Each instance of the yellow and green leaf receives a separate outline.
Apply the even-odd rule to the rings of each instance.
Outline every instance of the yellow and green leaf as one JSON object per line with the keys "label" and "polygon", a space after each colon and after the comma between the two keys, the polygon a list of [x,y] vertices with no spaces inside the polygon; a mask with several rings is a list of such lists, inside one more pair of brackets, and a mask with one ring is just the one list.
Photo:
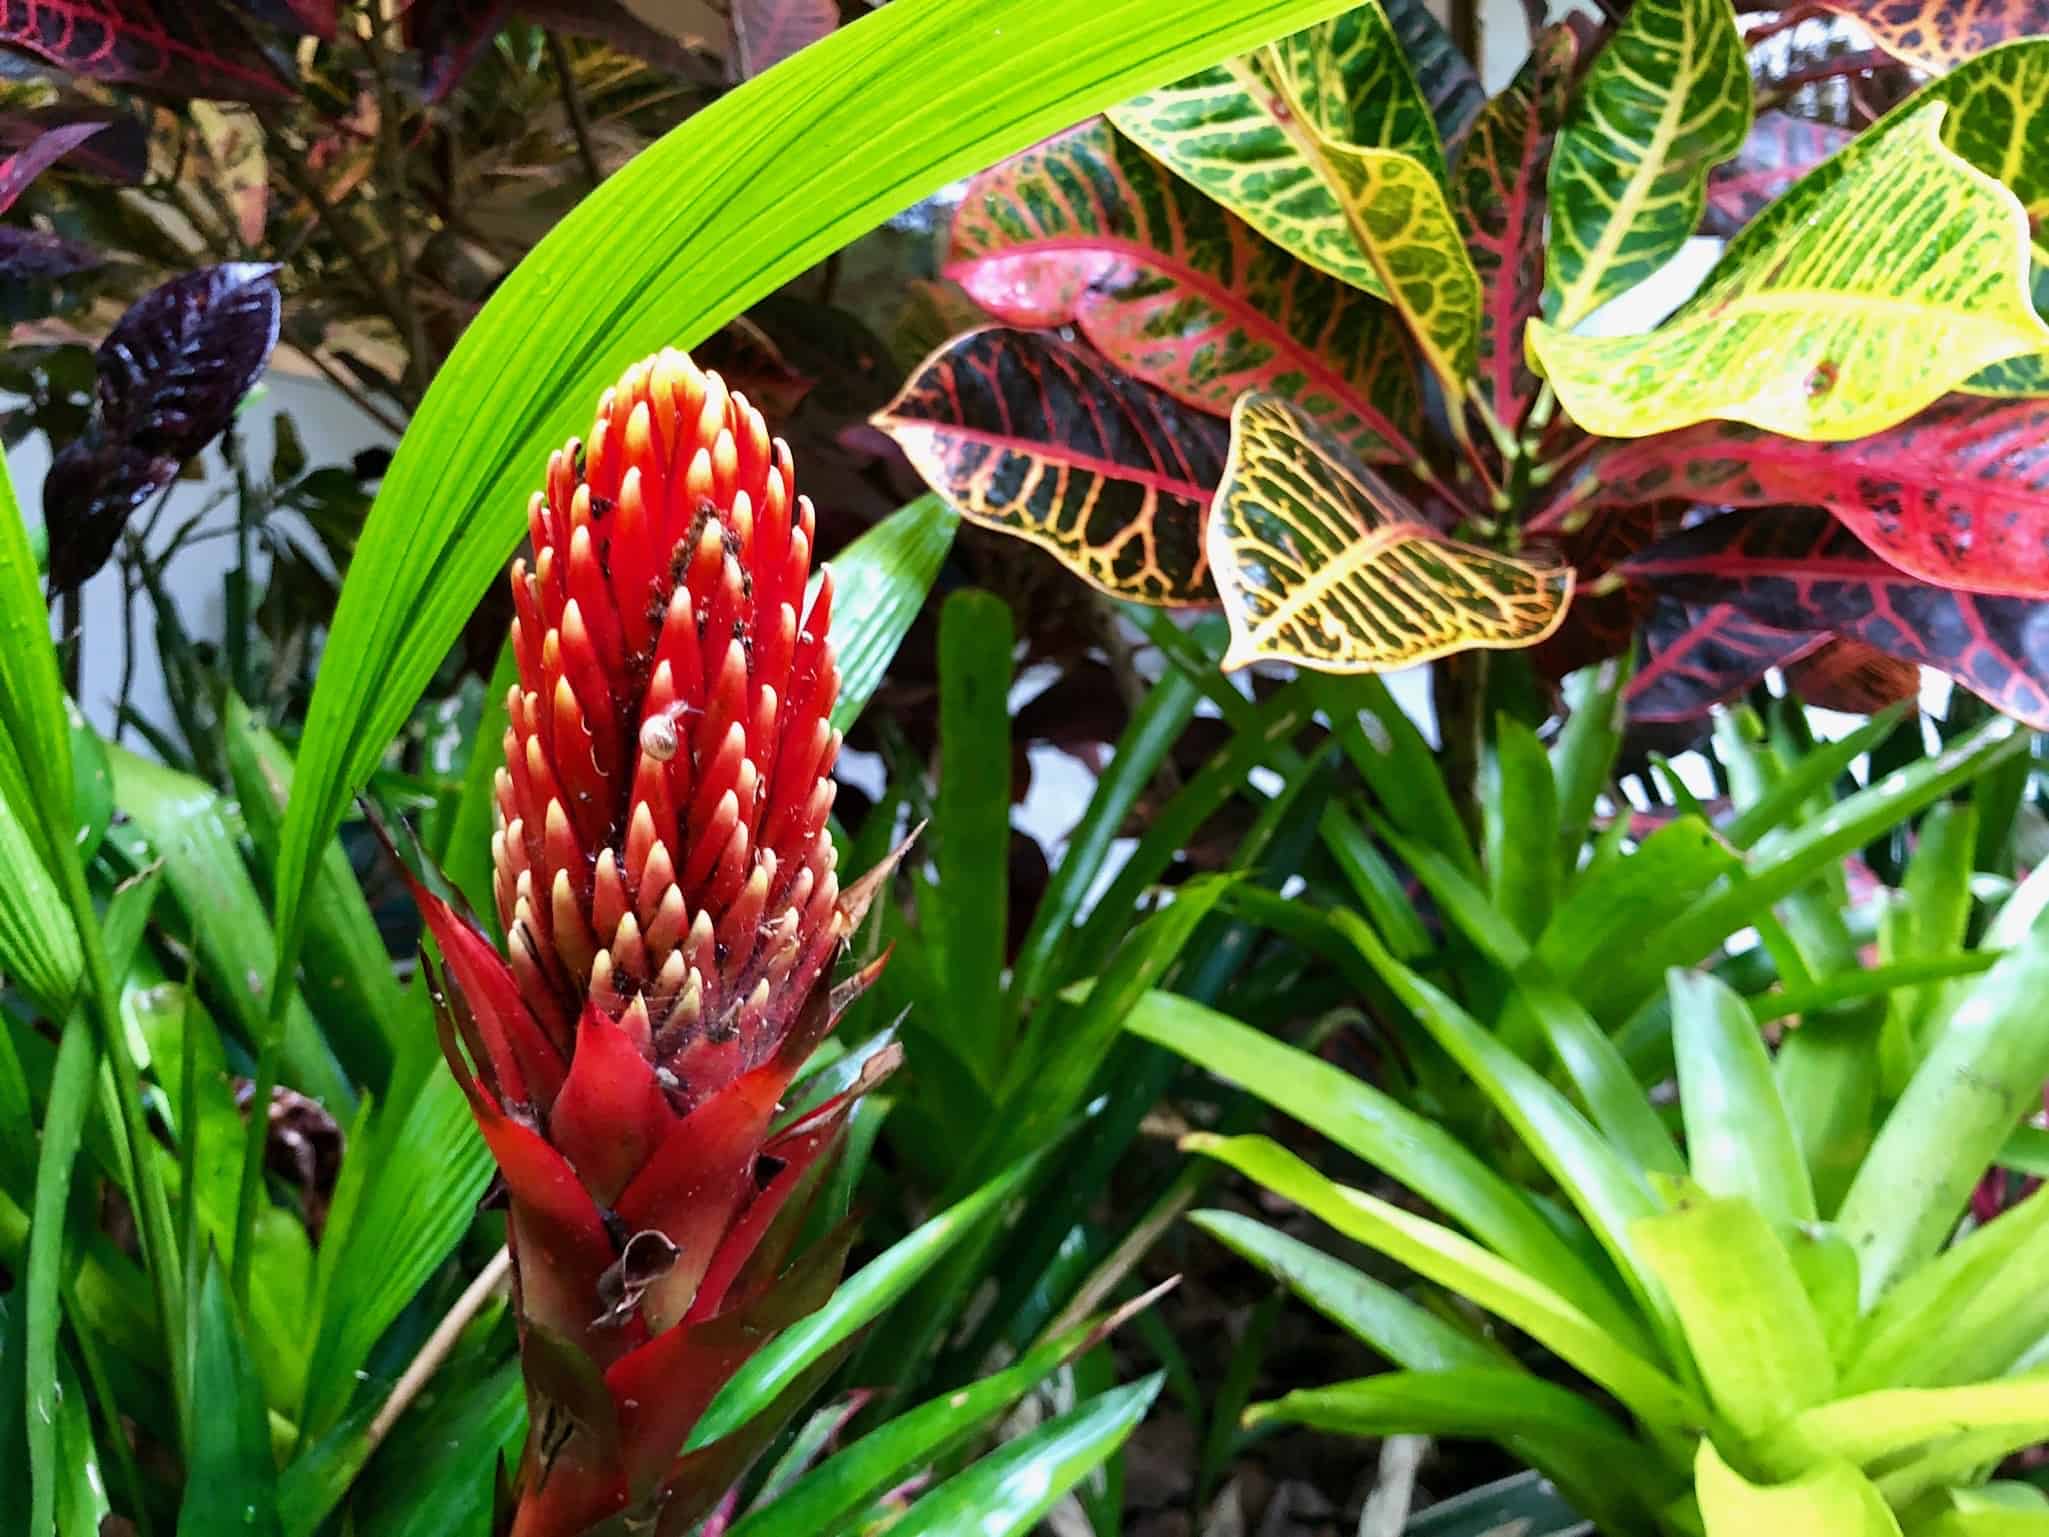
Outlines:
{"label": "yellow and green leaf", "polygon": [[1845,1461],[1823,1463],[1794,1482],[1768,1485],[1753,1483],[1728,1466],[1710,1440],[1703,1437],[1696,1458],[1695,1481],[1706,1537],[1760,1537],[1767,1532],[1785,1537],[1899,1537],[1900,1527],[1876,1485],[1853,1465]]}
{"label": "yellow and green leaf", "polygon": [[1751,120],[1751,77],[1729,0],[1639,0],[1587,72],[1553,151],[1549,184],[1551,234],[1544,311],[1553,324],[1569,330],[1610,299],[1644,280],[1666,263],[1700,225],[1707,173],[1742,148]]}
{"label": "yellow and green leaf", "polygon": [[[1354,239],[1347,217],[1281,99],[1273,73],[1273,49],[1227,61],[1110,109],[1111,122],[1156,158],[1271,240],[1316,268],[1379,297],[1388,297],[1387,284]],[[1383,11],[1370,2],[1295,35],[1288,43],[1307,55],[1317,100],[1378,105],[1369,122],[1352,121],[1353,141],[1414,154],[1443,176],[1443,152],[1430,111]]]}
{"label": "yellow and green leaf", "polygon": [[1206,544],[1232,633],[1225,668],[1273,658],[1328,672],[1381,672],[1466,649],[1527,647],[1549,636],[1562,620],[1572,591],[1573,573],[1562,565],[1539,565],[1448,538],[1429,525],[1401,494],[1283,399],[1248,394],[1234,410],[1229,459],[1211,510]]}
{"label": "yellow and green leaf", "polygon": [[1481,302],[1480,280],[1447,199],[1441,153],[1427,157],[1404,150],[1374,147],[1348,135],[1361,131],[1394,131],[1401,121],[1391,109],[1383,121],[1348,111],[1323,73],[1321,55],[1296,36],[1269,49],[1273,74],[1305,136],[1305,144],[1352,232],[1432,369],[1454,398],[1477,368]]}
{"label": "yellow and green leaf", "polygon": [[1789,191],[1737,236],[1697,296],[1664,326],[1643,336],[1584,338],[1538,323],[1529,330],[1532,353],[1573,419],[1590,433],[1636,438],[1718,417],[1809,440],[1840,441],[1880,431],[1906,418],[1987,366],[2049,346],[2049,328],[2033,310],[2027,288],[2027,220],[2013,192],[1945,148],[1939,135],[1944,106],[1931,104],[1873,143],[1853,145]]}

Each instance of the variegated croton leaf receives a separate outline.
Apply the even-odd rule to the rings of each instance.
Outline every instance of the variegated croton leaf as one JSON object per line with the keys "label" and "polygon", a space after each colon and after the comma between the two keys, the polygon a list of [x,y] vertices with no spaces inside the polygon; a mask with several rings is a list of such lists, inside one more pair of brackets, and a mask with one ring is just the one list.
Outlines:
{"label": "variegated croton leaf", "polygon": [[1429,104],[1442,141],[1449,150],[1461,140],[1488,99],[1475,68],[1423,0],[1383,0],[1382,9],[1394,31],[1418,85]]}
{"label": "variegated croton leaf", "polygon": [[1301,259],[1397,305],[1434,371],[1454,390],[1472,371],[1478,320],[1478,283],[1445,200],[1445,156],[1431,110],[1385,12],[1370,2],[1248,55],[1149,93],[1110,111],[1113,122],[1167,166]]}
{"label": "variegated croton leaf", "polygon": [[1284,394],[1368,462],[1414,462],[1423,424],[1409,353],[1393,314],[1359,290],[1299,262],[1096,118],[1042,143],[974,179],[953,222],[947,274],[1001,322],[1030,328],[1072,324],[1116,366],[1200,409],[1226,416],[1238,395],[1253,388]]}
{"label": "variegated croton leaf", "polygon": [[1639,0],[1588,70],[1554,150],[1549,181],[1550,242],[1544,312],[1557,327],[1569,331],[1602,304],[1648,277],[1675,254],[1700,223],[1708,169],[1734,155],[1745,140],[1751,113],[1751,81],[1730,0]]}
{"label": "variegated croton leaf", "polygon": [[840,22],[837,0],[737,0],[731,14],[737,67],[744,79],[753,77],[833,32]]}
{"label": "variegated croton leaf", "polygon": [[1653,603],[1641,631],[1642,657],[1625,690],[1625,708],[1632,722],[1669,723],[1692,721],[1753,685],[1774,668],[1789,664],[1827,642],[1823,636],[1783,629],[1757,620],[1735,602],[1688,602],[1672,596],[1659,596]]}
{"label": "variegated croton leaf", "polygon": [[1562,25],[1547,29],[1536,41],[1531,56],[1511,86],[1488,103],[1473,124],[1451,184],[1451,200],[1483,292],[1478,341],[1479,385],[1497,421],[1512,432],[1519,429],[1537,388],[1522,345],[1525,325],[1537,314],[1545,276],[1545,188],[1555,134],[1564,117],[1579,49],[1576,33]]}
{"label": "variegated croton leaf", "polygon": [[1996,707],[2040,729],[2049,727],[2049,606],[2032,599],[1971,594],[1916,581],[1879,559],[1825,512],[1817,509],[1775,508],[1725,514],[1661,541],[1627,563],[1626,572],[1656,588],[1662,599],[1704,606],[1730,604],[1750,621],[1782,630],[1849,637],[1890,655],[1943,671]]}
{"label": "variegated croton leaf", "polygon": [[1041,545],[1087,581],[1114,595],[1154,604],[1214,603],[1201,534],[1203,511],[1221,476],[1228,435],[1223,421],[1183,406],[1168,394],[1124,375],[1098,354],[1049,334],[991,326],[953,339],[916,370],[897,399],[873,418],[895,440],[924,478],[968,519]]}
{"label": "variegated croton leaf", "polygon": [[1723,237],[1733,236],[1804,175],[1855,137],[1851,130],[1776,110],[1759,113],[1735,158],[1717,167],[1708,177],[1701,233]]}
{"label": "variegated croton leaf", "polygon": [[[1801,504],[1827,508],[1876,553],[1903,572],[1934,584],[1980,592],[2049,598],[2049,400],[2001,401],[1952,395],[1888,431],[1842,443],[1802,442],[1733,423],[1706,422],[1673,434],[1605,446],[1596,453],[1573,493],[1578,504],[1634,505],[1654,497],[1683,496],[1702,503],[1738,506]],[[1547,513],[1544,527],[1564,520]]]}
{"label": "variegated croton leaf", "polygon": [[290,94],[286,84],[241,26],[190,0],[0,0],[0,47],[23,51],[70,73],[177,98],[201,97],[228,100],[280,99]]}
{"label": "variegated croton leaf", "polygon": [[1285,400],[1248,394],[1234,410],[1229,465],[1211,508],[1207,542],[1231,631],[1226,669],[1271,657],[1327,672],[1378,672],[1473,648],[1511,649],[1534,645],[1556,630],[1570,601],[1574,574],[1562,564],[1539,564],[1448,538],[1430,526],[1402,495]]}
{"label": "variegated croton leaf", "polygon": [[1934,72],[1947,70],[2006,41],[2049,35],[2049,0],[1817,0],[1822,8],[1854,19],[1881,47],[1906,63]]}
{"label": "variegated croton leaf", "polygon": [[1534,324],[1530,345],[1567,411],[1586,430],[1609,437],[1641,437],[1718,416],[1813,440],[1842,440],[1882,430],[1912,414],[1990,364],[2049,346],[2049,328],[2034,311],[2026,288],[2027,222],[2014,193],[1947,150],[1938,136],[1944,107],[1931,103],[1894,130],[1854,144],[1775,203],[1737,238],[1696,296],[1672,320],[1647,335],[1595,339]]}
{"label": "variegated croton leaf", "polygon": [[1524,545],[1529,554],[1560,560],[1575,572],[1577,587],[1566,616],[1555,632],[1531,651],[1530,661],[1540,675],[1556,681],[1579,669],[1629,652],[1639,624],[1650,611],[1652,596],[1645,588],[1628,582],[1606,583],[1599,580],[1654,541],[1661,529],[1680,527],[1688,503],[1643,501],[1631,503],[1606,503],[1584,511],[1570,529],[1532,532]]}

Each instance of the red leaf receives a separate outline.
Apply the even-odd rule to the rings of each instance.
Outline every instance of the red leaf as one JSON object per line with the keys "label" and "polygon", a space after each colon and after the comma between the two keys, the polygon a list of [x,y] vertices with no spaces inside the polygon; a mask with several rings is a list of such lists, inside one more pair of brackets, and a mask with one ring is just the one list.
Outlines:
{"label": "red leaf", "polygon": [[1922,676],[1917,664],[1886,654],[1859,641],[1837,637],[1786,668],[1788,689],[1807,704],[1853,714],[1868,715],[1918,695]]}
{"label": "red leaf", "polygon": [[1753,622],[1785,630],[1824,632],[1860,640],[1888,654],[1939,669],[2002,710],[2038,728],[2049,728],[2049,605],[2030,599],[1984,596],[1937,587],[1905,576],[1867,550],[1853,535],[1819,509],[1785,508],[1755,514],[1720,516],[1655,545],[1627,565],[1631,576],[1652,583],[1662,596],[1693,604],[1725,604],[1736,608]]}
{"label": "red leaf", "polygon": [[1644,658],[1625,691],[1629,719],[1641,722],[1681,722],[1695,719],[1817,644],[1817,637],[1757,622],[1733,602],[1691,603],[1660,597],[1643,628]]}
{"label": "red leaf", "polygon": [[73,74],[134,87],[176,99],[197,97],[240,101],[287,98],[291,90],[236,24],[212,18],[193,0],[0,0],[0,46],[21,49]]}
{"label": "red leaf", "polygon": [[740,75],[746,79],[759,74],[836,30],[839,20],[837,0],[735,0],[732,18]]}
{"label": "red leaf", "polygon": [[0,161],[0,212],[5,212],[39,174],[106,126],[105,121],[83,121],[46,129],[24,146]]}
{"label": "red leaf", "polygon": [[876,423],[896,439],[918,471],[968,517],[1047,548],[1084,578],[1115,595],[1158,604],[1214,603],[1201,536],[1202,519],[1222,472],[1229,432],[1224,421],[1183,408],[1173,397],[1122,374],[1094,352],[1041,333],[990,327],[955,339],[921,366]]}
{"label": "red leaf", "polygon": [[675,1120],[647,1058],[617,1023],[593,1000],[582,1014],[568,1075],[548,1114],[550,1138],[571,1163],[596,1200],[610,1204],[639,1170]]}
{"label": "red leaf", "polygon": [[483,933],[401,868],[422,915],[443,955],[451,976],[474,1020],[491,1060],[477,1065],[492,1074],[494,1092],[513,1102],[535,1101],[544,1110],[557,1095],[567,1074],[558,1047],[549,1041],[521,997],[510,969]]}
{"label": "red leaf", "polygon": [[1756,116],[1749,135],[1736,157],[1710,172],[1702,233],[1715,236],[1730,237],[1795,181],[1855,136],[1850,130],[1771,109]]}
{"label": "red leaf", "polygon": [[1100,119],[1092,119],[1011,158],[973,180],[955,218],[946,272],[984,309],[1009,325],[1038,328],[1072,324],[1118,368],[1200,410],[1227,416],[1239,395],[1255,389],[1281,393],[1368,463],[1412,463],[1423,417],[1411,359],[1397,319],[1386,306],[1292,258],[1157,163]]}
{"label": "red leaf", "polygon": [[1545,31],[1516,81],[1481,110],[1458,160],[1451,187],[1452,200],[1482,284],[1480,367],[1482,384],[1497,419],[1512,431],[1519,428],[1537,389],[1522,346],[1524,325],[1537,314],[1545,275],[1546,183],[1553,139],[1566,110],[1578,49],[1575,33],[1558,25]]}
{"label": "red leaf", "polygon": [[2049,35],[2049,0],[1817,0],[1821,7],[1856,20],[1889,54],[1931,72],[1944,72],[1973,56],[2010,40]]}
{"label": "red leaf", "polygon": [[287,33],[310,35],[332,42],[336,35],[340,0],[232,0],[243,10],[257,19]]}
{"label": "red leaf", "polygon": [[2049,400],[1951,396],[1885,433],[1841,443],[1807,443],[1736,424],[1708,422],[1670,434],[1615,444],[1593,459],[1571,498],[1623,502],[1678,496],[1709,504],[1755,506],[1794,503],[1828,508],[1878,554],[1904,572],[1932,583],[1981,593],[2049,597]]}

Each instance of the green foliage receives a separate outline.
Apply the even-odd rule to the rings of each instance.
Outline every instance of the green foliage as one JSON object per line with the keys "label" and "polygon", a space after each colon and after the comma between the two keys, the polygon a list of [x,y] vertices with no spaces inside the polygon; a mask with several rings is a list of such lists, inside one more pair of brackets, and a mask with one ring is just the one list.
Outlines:
{"label": "green foliage", "polygon": [[[1912,882],[1871,900],[1927,924],[1914,954],[1948,962],[1978,932],[1998,958],[1942,987],[1910,1030],[1893,1021],[1883,991],[1843,985],[1862,972],[1840,903],[1840,825],[1908,817],[1943,791],[1981,794],[2004,749],[1988,738],[1964,754],[1967,763],[1835,791],[1809,758],[1843,769],[1840,749],[1800,747],[1734,718],[1720,756],[1738,793],[1722,819],[1747,848],[1688,818],[1561,873],[1563,939],[1527,944],[1499,903],[1446,860],[1404,848],[1448,926],[1437,950],[1398,958],[1373,925],[1339,906],[1317,917],[1375,971],[1399,1005],[1400,1029],[1447,1052],[1479,1092],[1481,1112],[1430,1125],[1328,1064],[1192,1002],[1153,992],[1127,1025],[1324,1134],[1442,1214],[1435,1220],[1328,1177],[1264,1137],[1189,1136],[1185,1145],[1240,1172],[1425,1282],[1512,1325],[1571,1370],[1578,1398],[1541,1378],[1541,1359],[1457,1333],[1373,1277],[1248,1218],[1216,1210],[1194,1219],[1400,1367],[1390,1375],[1291,1393],[1253,1410],[1253,1418],[1368,1436],[1407,1432],[1497,1440],[1544,1470],[1602,1530],[1811,1533],[1940,1531],[2001,1456],[2041,1435],[2049,1402],[2027,1362],[2049,1325],[2043,1304],[2002,1283],[2045,1220],[2035,1199],[1987,1226],[1972,1196],[2049,1075],[2036,1009],[2049,945],[2035,929],[2032,892],[2009,897],[2010,917],[1974,915],[1969,884],[1973,800],[1941,801],[1922,815]],[[1821,1030],[1873,1063],[1888,1028],[1903,1074],[1898,1089],[1835,1102],[1795,1046]],[[1597,960],[1622,893],[1656,904],[1675,916],[1636,931],[1630,965],[1671,964],[1665,997],[1644,997]],[[1447,1168],[1483,1169],[1521,1169],[1495,1199],[1551,1214],[1539,1246],[1445,1182]],[[1777,976],[1746,967],[1730,940],[1744,923],[1760,922]],[[1773,1050],[1757,1021],[1779,1014],[1775,990],[1805,990],[1797,1018]],[[1659,1119],[1650,1090],[1676,1064],[1678,1125]],[[1496,894],[1521,889],[1499,873],[1506,839],[1494,836],[1481,859]],[[1630,1060],[1652,1017],[1669,1021],[1669,1049]],[[1512,868],[1543,847],[1524,821]],[[1605,843],[1597,824],[1565,839],[1576,850]]]}

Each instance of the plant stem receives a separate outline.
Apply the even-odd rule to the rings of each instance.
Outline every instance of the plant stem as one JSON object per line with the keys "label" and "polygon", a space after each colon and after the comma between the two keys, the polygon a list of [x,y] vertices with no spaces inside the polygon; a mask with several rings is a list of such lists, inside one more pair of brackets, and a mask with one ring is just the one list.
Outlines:
{"label": "plant stem", "polygon": [[404,435],[405,423],[378,406],[371,397],[339,370],[321,356],[318,351],[295,342],[287,342],[319,372],[333,386],[345,396],[362,412],[395,437]]}
{"label": "plant stem", "polygon": [[1440,658],[1432,665],[1431,684],[1439,738],[1439,757],[1455,807],[1476,847],[1482,841],[1478,797],[1478,777],[1485,737],[1488,652],[1473,650]]}
{"label": "plant stem", "polygon": [[407,374],[416,398],[423,396],[432,373],[425,328],[414,296],[409,274],[405,188],[407,184],[403,146],[399,137],[399,104],[377,27],[373,25],[363,31],[362,44],[377,86],[380,169],[378,179],[379,197],[393,260],[398,321],[408,349]]}
{"label": "plant stem", "polygon": [[59,646],[65,691],[76,699],[79,693],[82,674],[82,599],[80,590],[75,587],[62,594],[59,607],[60,619],[60,637]]}
{"label": "plant stem", "polygon": [[409,334],[396,290],[385,282],[352,224],[340,218],[311,173],[302,155],[293,147],[274,116],[264,114],[265,144],[270,163],[277,166],[296,195],[305,200],[312,208],[319,223],[333,235],[347,261],[385,315],[403,336]]}
{"label": "plant stem", "polygon": [[587,112],[576,78],[573,59],[567,46],[556,32],[550,31],[545,34],[549,57],[557,78],[580,158],[591,186],[595,188],[604,178],[596,153]]}
{"label": "plant stem", "polygon": [[512,1260],[509,1249],[502,1246],[449,1310],[402,1375],[366,1432],[366,1452],[373,1451],[387,1436],[447,1358],[465,1328],[488,1300],[506,1281]]}

